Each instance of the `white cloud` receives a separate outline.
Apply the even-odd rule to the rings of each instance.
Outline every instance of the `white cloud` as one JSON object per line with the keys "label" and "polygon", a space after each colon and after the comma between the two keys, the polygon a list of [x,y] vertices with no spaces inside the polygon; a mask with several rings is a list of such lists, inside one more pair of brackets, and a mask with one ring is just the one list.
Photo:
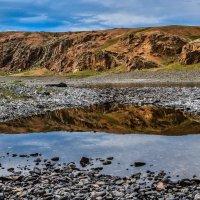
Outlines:
{"label": "white cloud", "polygon": [[104,14],[99,14],[91,16],[82,16],[82,18],[80,21],[84,23],[99,23],[106,26],[130,26],[137,25],[152,24],[156,24],[161,23],[161,22],[163,18],[159,17],[150,16],[146,16],[124,13],[108,13]]}
{"label": "white cloud", "polygon": [[82,31],[101,30],[105,29],[105,27],[100,25],[86,24],[88,25],[84,24],[72,24],[68,22],[64,22],[62,25],[49,29],[49,31],[54,32],[64,32],[73,31],[71,32]]}
{"label": "white cloud", "polygon": [[42,22],[48,20],[48,16],[44,14],[40,15],[31,17],[25,17],[19,18],[19,21],[22,22],[26,23],[29,22],[29,23]]}
{"label": "white cloud", "polygon": [[123,0],[123,2],[120,0],[107,0],[103,1],[97,0],[82,0],[82,2],[87,3],[91,3],[101,5],[106,7],[117,8],[129,7],[133,5],[137,5],[138,2],[139,4],[138,0]]}

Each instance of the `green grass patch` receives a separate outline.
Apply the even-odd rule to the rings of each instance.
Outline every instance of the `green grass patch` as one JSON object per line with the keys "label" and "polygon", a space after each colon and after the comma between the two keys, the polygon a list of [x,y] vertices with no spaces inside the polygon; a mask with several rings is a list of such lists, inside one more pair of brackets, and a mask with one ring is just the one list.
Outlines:
{"label": "green grass patch", "polygon": [[5,72],[0,72],[0,77],[4,77],[9,75],[9,73]]}
{"label": "green grass patch", "polygon": [[174,71],[189,70],[200,70],[200,63],[191,65],[182,65],[179,63],[173,63],[173,64],[166,66],[165,66],[158,68],[147,69],[141,70],[141,72],[148,71]]}
{"label": "green grass patch", "polygon": [[103,73],[108,74],[116,74],[126,72],[127,70],[126,64],[123,64],[114,68],[112,68],[103,72]]}
{"label": "green grass patch", "polygon": [[142,28],[135,31],[130,32],[123,35],[122,38],[124,40],[131,37],[131,38],[135,36],[135,34],[145,32],[145,31],[150,29],[152,27],[145,27],[147,28]]}
{"label": "green grass patch", "polygon": [[162,63],[165,67],[166,66],[170,65],[178,61],[178,58],[176,57],[163,57],[162,59]]}
{"label": "green grass patch", "polygon": [[147,28],[142,28],[134,32],[135,34],[138,33],[146,31],[150,29],[152,27],[145,27]]}
{"label": "green grass patch", "polygon": [[115,74],[122,73],[127,71],[126,65],[125,64],[123,65],[123,64],[117,67],[101,71],[92,70],[88,70],[73,72],[67,73],[65,76],[69,78],[74,78],[76,79],[85,78],[98,75],[102,75]]}
{"label": "green grass patch", "polygon": [[122,73],[127,71],[127,68],[125,64],[121,64],[123,65],[120,65],[116,67],[109,69],[101,71],[91,70],[87,70],[75,72],[71,72],[66,74],[66,77],[71,78],[84,78],[92,76],[100,75],[104,75],[115,74]]}
{"label": "green grass patch", "polygon": [[23,77],[29,77],[36,76],[34,77],[41,76],[53,76],[58,74],[57,72],[51,71],[45,68],[32,68],[34,69],[30,69],[22,72],[10,74],[10,76]]}
{"label": "green grass patch", "polygon": [[20,80],[14,80],[16,81],[6,82],[6,84],[13,85],[23,85],[23,82]]}
{"label": "green grass patch", "polygon": [[173,71],[188,70],[200,70],[200,63],[191,65],[182,65],[178,63],[179,64],[175,64],[169,65],[165,67],[160,68],[160,70]]}
{"label": "green grass patch", "polygon": [[99,75],[103,72],[92,70],[86,70],[82,71],[72,72],[66,74],[66,77],[71,78],[84,78],[97,75]]}
{"label": "green grass patch", "polygon": [[106,41],[105,44],[104,44],[97,49],[96,52],[103,51],[101,50],[106,50],[108,48],[112,46],[118,42],[120,38],[118,37],[114,38],[113,38]]}
{"label": "green grass patch", "polygon": [[17,99],[23,99],[24,100],[30,98],[27,96],[20,96],[11,91],[11,90],[3,88],[0,88],[0,98],[4,98]]}
{"label": "green grass patch", "polygon": [[190,38],[191,40],[195,40],[200,39],[200,35],[191,35]]}

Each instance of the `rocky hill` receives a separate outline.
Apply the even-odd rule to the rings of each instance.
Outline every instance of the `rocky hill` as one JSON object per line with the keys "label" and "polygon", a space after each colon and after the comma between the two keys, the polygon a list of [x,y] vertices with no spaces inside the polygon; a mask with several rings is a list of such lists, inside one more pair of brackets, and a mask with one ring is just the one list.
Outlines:
{"label": "rocky hill", "polygon": [[117,67],[121,67],[127,71],[138,69],[161,67],[167,63],[178,62],[184,65],[199,63],[200,61],[200,35],[200,27],[170,26],[166,27],[145,28],[131,29],[115,29],[102,31],[82,32],[51,33],[39,32],[35,33],[29,32],[4,32],[0,33],[0,71],[5,72],[19,72],[34,68],[46,68],[53,71],[60,72],[73,72],[87,70],[104,70]]}

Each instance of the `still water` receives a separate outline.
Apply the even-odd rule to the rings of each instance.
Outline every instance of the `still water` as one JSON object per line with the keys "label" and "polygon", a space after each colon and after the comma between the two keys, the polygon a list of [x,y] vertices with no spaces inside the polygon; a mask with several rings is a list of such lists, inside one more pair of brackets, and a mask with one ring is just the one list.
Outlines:
{"label": "still water", "polygon": [[[33,158],[26,159],[17,157],[15,158],[5,155],[8,153],[13,154],[21,154],[42,153],[42,159],[51,158],[54,156],[60,156],[60,163],[69,162],[75,162],[79,167],[79,161],[82,156],[90,157],[94,159],[99,158],[105,158],[113,156],[114,158],[112,165],[104,166],[102,173],[123,176],[139,172],[144,172],[147,170],[155,171],[165,170],[166,172],[170,172],[172,177],[176,177],[176,175],[180,175],[181,178],[190,178],[194,175],[200,176],[200,135],[176,136],[169,136],[147,135],[138,134],[126,135],[120,135],[101,133],[79,133],[57,132],[53,132],[49,133],[44,133],[26,134],[14,135],[0,134],[0,162],[5,169],[6,170],[0,169],[0,175],[6,175],[7,171],[6,168],[20,166],[31,165],[30,168],[34,167]],[[136,161],[142,161],[147,163],[146,166],[139,168],[131,167],[130,164],[132,164]],[[101,161],[94,161],[94,166],[102,166]]]}

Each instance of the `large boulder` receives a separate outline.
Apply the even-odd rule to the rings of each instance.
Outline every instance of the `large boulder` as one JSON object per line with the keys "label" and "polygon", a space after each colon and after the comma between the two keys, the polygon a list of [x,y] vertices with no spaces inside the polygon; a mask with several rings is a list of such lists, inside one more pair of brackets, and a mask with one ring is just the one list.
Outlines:
{"label": "large boulder", "polygon": [[147,69],[152,68],[156,68],[160,66],[156,63],[152,61],[148,60],[147,60],[144,58],[140,56],[136,56],[134,57],[128,62],[127,69],[128,71],[137,70]]}
{"label": "large boulder", "polygon": [[195,40],[185,45],[183,48],[181,56],[181,61],[180,59],[181,64],[186,65],[195,64],[200,63],[200,39],[196,39],[198,40]]}

